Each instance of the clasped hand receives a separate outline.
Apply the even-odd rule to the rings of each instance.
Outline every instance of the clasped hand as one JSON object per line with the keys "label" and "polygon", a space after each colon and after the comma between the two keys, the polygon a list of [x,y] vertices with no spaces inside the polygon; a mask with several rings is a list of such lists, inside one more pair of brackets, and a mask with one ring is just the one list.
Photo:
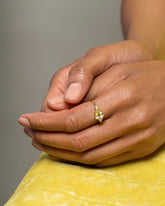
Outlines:
{"label": "clasped hand", "polygon": [[[86,55],[73,63],[61,69],[53,76],[48,93],[43,103],[41,112],[35,113],[24,114],[19,118],[19,122],[25,127],[26,134],[32,138],[32,143],[34,147],[49,154],[52,158],[56,158],[61,160],[75,162],[102,167],[118,164],[126,161],[143,157],[152,153],[160,147],[165,141],[165,62],[161,61],[152,61],[152,57],[145,47],[136,42],[130,41],[126,41],[116,44],[99,47],[89,50]],[[99,108],[105,114],[103,123],[98,123],[94,116],[95,108],[92,101],[94,99]]]}

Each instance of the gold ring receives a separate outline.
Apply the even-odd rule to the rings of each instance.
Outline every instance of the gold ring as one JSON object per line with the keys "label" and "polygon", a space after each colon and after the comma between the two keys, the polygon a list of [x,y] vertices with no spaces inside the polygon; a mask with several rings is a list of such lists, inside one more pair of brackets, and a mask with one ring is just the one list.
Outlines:
{"label": "gold ring", "polygon": [[99,109],[95,102],[95,100],[93,100],[93,103],[95,107],[95,111],[96,109],[94,116],[95,114],[95,119],[99,121],[101,124],[103,121],[104,115],[102,111],[100,110]]}

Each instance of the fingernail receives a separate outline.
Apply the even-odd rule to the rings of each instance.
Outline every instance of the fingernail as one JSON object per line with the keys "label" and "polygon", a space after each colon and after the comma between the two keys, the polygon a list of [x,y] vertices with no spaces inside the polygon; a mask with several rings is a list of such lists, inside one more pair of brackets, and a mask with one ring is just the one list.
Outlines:
{"label": "fingernail", "polygon": [[62,103],[63,101],[64,103],[64,95],[58,95],[52,98],[48,99],[48,102],[53,105]]}
{"label": "fingernail", "polygon": [[30,137],[33,138],[33,134],[32,130],[28,128],[24,128],[24,132]]}
{"label": "fingernail", "polygon": [[23,117],[20,117],[18,120],[20,124],[26,127],[31,128],[31,126],[29,120]]}
{"label": "fingernail", "polygon": [[37,149],[40,151],[44,151],[44,149],[42,145],[37,142],[33,139],[32,141],[32,145]]}
{"label": "fingernail", "polygon": [[65,96],[65,98],[70,99],[79,99],[80,95],[81,95],[82,85],[78,83],[72,83],[67,90]]}

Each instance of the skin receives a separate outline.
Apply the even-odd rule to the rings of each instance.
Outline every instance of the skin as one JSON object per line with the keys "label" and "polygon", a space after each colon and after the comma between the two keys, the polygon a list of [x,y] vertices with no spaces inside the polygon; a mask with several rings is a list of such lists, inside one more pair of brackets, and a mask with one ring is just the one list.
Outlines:
{"label": "skin", "polygon": [[[109,69],[114,65],[144,61],[148,61],[154,59],[150,51],[144,45],[136,41],[128,40],[119,43],[97,47],[90,49],[86,54],[76,61],[71,64],[64,67],[54,74],[50,83],[50,87],[46,97],[43,104],[41,111],[47,112],[51,110],[49,109],[56,110],[60,110],[70,108],[75,104],[81,102],[89,91],[94,79],[98,76],[103,73]],[[82,89],[78,97],[67,97],[67,88],[73,83],[78,83]],[[107,79],[106,88],[100,80],[99,87],[104,87],[105,92],[107,87],[109,88],[113,84],[118,81],[123,77],[119,77],[114,78],[112,75],[109,80]],[[75,93],[75,89],[72,93],[71,94]]]}
{"label": "skin", "polygon": [[163,0],[133,0],[135,1],[129,0],[122,0],[121,18],[123,29],[124,38],[127,40],[135,40],[144,44],[151,52],[154,58],[154,59],[165,60],[165,26],[164,22],[165,16],[165,1]]}
{"label": "skin", "polygon": [[[49,154],[51,157],[100,167],[104,167],[143,157],[152,153],[160,147],[165,141],[165,88],[164,84],[165,78],[165,62],[160,60],[164,58],[163,51],[163,42],[162,37],[164,33],[164,29],[161,18],[164,13],[159,12],[165,4],[162,0],[155,1],[155,6],[144,13],[142,5],[147,4],[148,0],[140,1],[128,1],[123,1],[122,17],[125,39],[133,39],[110,45],[102,46],[90,49],[84,56],[71,64],[59,70],[53,77],[50,83],[50,88],[42,106],[41,112],[22,115],[19,119],[19,123],[25,127],[26,134],[32,138],[32,143],[34,147]],[[92,102],[93,98],[105,115],[103,123],[99,124],[94,117],[95,108]],[[152,26],[152,33],[147,30],[151,28],[145,26],[148,21],[148,16],[150,12],[158,15]],[[133,15],[138,13],[143,14],[144,21],[139,24],[139,15]],[[154,31],[157,35],[157,40],[152,41]],[[161,32],[157,32],[161,25]],[[151,59],[161,59],[154,61]],[[143,32],[140,32],[140,26]],[[69,87],[73,84],[75,87]],[[131,4],[131,10],[129,9]]]}
{"label": "skin", "polygon": [[[165,94],[160,91],[165,88],[164,84],[165,74],[165,63],[160,61],[151,61],[141,63],[120,65],[114,66],[109,70],[98,77],[92,87],[86,98],[86,102],[69,109],[56,112],[26,114],[22,116],[29,120],[32,130],[25,130],[27,134],[33,138],[33,145],[38,149],[58,158],[71,161],[103,167],[142,157],[152,153],[162,145],[165,141],[165,110]],[[124,77],[118,82],[111,87],[104,93],[104,90],[98,92],[97,81],[106,81],[111,75],[111,73],[119,74]],[[98,124],[94,117],[94,107],[92,102],[87,100],[95,93],[95,101],[105,115],[105,119],[102,124]]]}

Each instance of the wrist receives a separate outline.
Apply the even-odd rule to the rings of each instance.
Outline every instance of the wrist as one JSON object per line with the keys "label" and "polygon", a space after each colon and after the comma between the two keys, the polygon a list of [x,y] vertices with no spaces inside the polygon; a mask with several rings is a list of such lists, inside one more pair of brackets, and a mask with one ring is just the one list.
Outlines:
{"label": "wrist", "polygon": [[130,40],[134,40],[139,42],[146,46],[150,52],[151,52],[154,59],[165,60],[165,26],[164,22],[165,14],[165,1],[163,0],[158,0],[152,1],[152,4],[149,0],[137,1],[127,0],[123,0],[122,3],[122,8],[121,12],[122,20],[122,26],[125,39]]}
{"label": "wrist", "polygon": [[125,39],[128,40],[133,40],[138,42],[145,46],[146,48],[151,54],[152,55],[153,59],[161,60],[165,60],[165,32],[149,32],[149,31],[144,33],[143,31],[138,31],[135,29],[130,29],[125,36]]}

